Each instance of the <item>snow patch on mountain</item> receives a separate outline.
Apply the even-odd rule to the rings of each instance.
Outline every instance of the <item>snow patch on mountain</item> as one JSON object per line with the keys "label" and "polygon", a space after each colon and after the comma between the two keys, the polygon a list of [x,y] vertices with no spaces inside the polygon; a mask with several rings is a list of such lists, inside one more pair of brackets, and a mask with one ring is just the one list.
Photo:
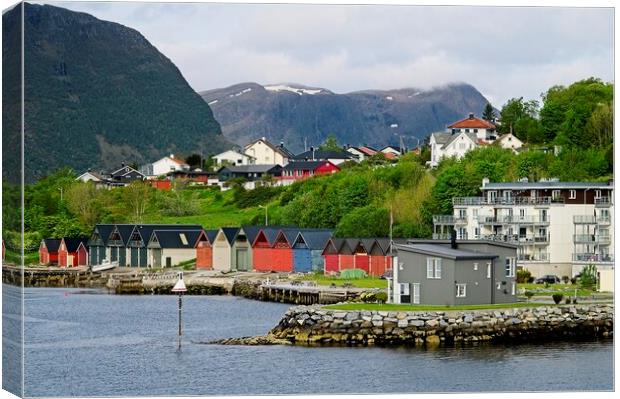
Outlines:
{"label": "snow patch on mountain", "polygon": [[321,93],[324,90],[320,89],[300,88],[284,85],[280,85],[272,85],[264,86],[265,89],[269,91],[279,92],[282,91],[288,91],[300,95],[300,96],[304,94],[313,95]]}

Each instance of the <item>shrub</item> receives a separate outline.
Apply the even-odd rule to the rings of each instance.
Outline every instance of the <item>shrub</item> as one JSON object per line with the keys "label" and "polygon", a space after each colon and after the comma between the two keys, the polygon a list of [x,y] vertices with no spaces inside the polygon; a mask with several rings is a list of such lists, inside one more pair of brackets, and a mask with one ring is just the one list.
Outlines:
{"label": "shrub", "polygon": [[574,304],[577,304],[577,297],[574,297],[572,300],[573,305]]}
{"label": "shrub", "polygon": [[524,295],[525,295],[528,301],[534,296],[534,292],[530,291],[525,291]]}
{"label": "shrub", "polygon": [[597,270],[595,266],[590,264],[585,266],[581,273],[581,275],[579,279],[579,283],[581,287],[591,289],[596,287],[597,279]]}
{"label": "shrub", "polygon": [[559,304],[562,300],[564,298],[563,294],[562,294],[557,293],[552,295],[553,301],[556,303],[554,304]]}
{"label": "shrub", "polygon": [[531,276],[531,272],[529,270],[525,269],[522,269],[517,271],[517,283],[527,283],[529,280]]}
{"label": "shrub", "polygon": [[569,284],[567,283],[571,280],[570,279],[569,277],[565,275],[566,276],[562,276],[562,279],[561,277],[563,283],[565,284]]}
{"label": "shrub", "polygon": [[387,302],[388,297],[386,292],[379,292],[375,294],[378,303],[383,303]]}
{"label": "shrub", "polygon": [[565,299],[565,304],[569,304],[571,303],[571,299],[568,297],[566,298]]}

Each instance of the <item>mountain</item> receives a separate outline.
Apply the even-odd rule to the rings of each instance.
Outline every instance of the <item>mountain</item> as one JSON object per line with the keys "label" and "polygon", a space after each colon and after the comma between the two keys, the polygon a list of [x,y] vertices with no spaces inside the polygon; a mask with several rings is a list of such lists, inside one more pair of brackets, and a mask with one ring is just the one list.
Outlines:
{"label": "mountain", "polygon": [[[80,172],[88,168],[112,168],[124,163],[143,163],[155,160],[168,153],[213,152],[223,149],[228,145],[210,108],[189,85],[175,65],[135,30],[119,24],[100,20],[90,15],[52,6],[24,3],[25,109],[25,178],[30,182],[66,165]],[[21,9],[20,4],[3,14],[3,168],[3,177],[13,181],[18,180],[20,133],[20,51]]]}
{"label": "mountain", "polygon": [[481,114],[487,102],[484,96],[472,86],[467,84],[453,84],[427,90],[411,88],[392,90],[368,90],[342,94],[338,94],[323,88],[310,87],[289,83],[262,86],[256,83],[241,83],[230,87],[200,92],[201,96],[211,107],[227,138],[239,144],[264,136],[276,142],[282,141],[294,151],[302,150],[306,139],[307,146],[318,145],[331,133],[335,134],[340,143],[355,145],[365,144],[379,146],[399,144],[399,138],[402,134],[408,147],[417,145],[417,138],[422,139],[430,133],[445,129],[446,125],[465,117],[471,112]]}

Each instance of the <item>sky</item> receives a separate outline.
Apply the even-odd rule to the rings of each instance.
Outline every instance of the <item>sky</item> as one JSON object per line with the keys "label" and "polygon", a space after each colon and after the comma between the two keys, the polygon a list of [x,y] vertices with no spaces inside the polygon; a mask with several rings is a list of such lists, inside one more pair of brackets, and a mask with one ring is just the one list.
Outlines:
{"label": "sky", "polygon": [[613,40],[614,36],[612,8],[434,6],[258,4],[82,2],[46,2],[51,4],[91,14],[98,18],[120,23],[139,31],[160,51],[174,62],[190,85],[197,91],[219,88],[242,82],[265,84],[292,82],[342,93],[367,89],[390,89],[410,87],[425,89],[457,82],[471,83],[499,109],[511,97],[540,100],[540,94],[555,84],[566,84],[592,76],[613,82],[614,72]]}

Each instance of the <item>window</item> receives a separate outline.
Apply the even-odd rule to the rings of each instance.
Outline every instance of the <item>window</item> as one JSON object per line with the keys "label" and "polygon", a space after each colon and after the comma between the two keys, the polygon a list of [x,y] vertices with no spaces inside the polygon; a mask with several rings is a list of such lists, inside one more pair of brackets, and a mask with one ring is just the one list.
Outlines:
{"label": "window", "polygon": [[473,265],[474,271],[477,271],[478,269],[478,263],[474,263]]}
{"label": "window", "polygon": [[529,195],[533,198],[537,197],[536,196],[536,190],[531,190],[531,195]]}
{"label": "window", "polygon": [[400,299],[400,303],[410,303],[411,300],[409,288],[409,284],[407,283],[400,283],[399,285]]}
{"label": "window", "polygon": [[459,149],[463,150],[467,148],[466,143],[459,143]]}
{"label": "window", "polygon": [[489,191],[488,194],[488,198],[489,202],[493,202],[495,201],[497,196],[497,192],[495,191]]}
{"label": "window", "polygon": [[459,212],[459,219],[467,219],[467,210],[465,209],[460,209]]}
{"label": "window", "polygon": [[508,277],[514,277],[515,275],[515,270],[516,264],[515,259],[514,257],[510,257],[505,259],[505,276]]}
{"label": "window", "polygon": [[478,133],[478,129],[476,128],[477,129],[473,129],[474,133]]}
{"label": "window", "polygon": [[595,198],[601,198],[601,190],[595,190]]}
{"label": "window", "polygon": [[466,284],[456,284],[456,297],[466,297]]}
{"label": "window", "polygon": [[492,265],[489,261],[489,263],[487,263],[487,271],[486,276],[487,278],[491,278],[491,269]]}
{"label": "window", "polygon": [[188,245],[188,241],[185,234],[184,233],[180,233],[180,235],[179,233],[180,239],[183,245]]}
{"label": "window", "polygon": [[572,199],[576,199],[576,190],[570,190],[570,194],[569,198]]}
{"label": "window", "polygon": [[415,304],[419,304],[420,302],[420,283],[412,283],[412,303]]}
{"label": "window", "polygon": [[478,213],[478,209],[472,209],[472,213],[475,219],[476,217],[477,219]]}
{"label": "window", "polygon": [[470,129],[466,128],[465,131],[467,133],[469,133]]}
{"label": "window", "polygon": [[552,199],[556,199],[560,198],[560,195],[561,191],[559,190],[553,190],[552,193]]}
{"label": "window", "polygon": [[479,238],[480,234],[480,230],[477,226],[475,229],[474,227],[474,232],[475,238]]}
{"label": "window", "polygon": [[439,258],[427,258],[427,278],[430,279],[441,279],[441,259]]}

